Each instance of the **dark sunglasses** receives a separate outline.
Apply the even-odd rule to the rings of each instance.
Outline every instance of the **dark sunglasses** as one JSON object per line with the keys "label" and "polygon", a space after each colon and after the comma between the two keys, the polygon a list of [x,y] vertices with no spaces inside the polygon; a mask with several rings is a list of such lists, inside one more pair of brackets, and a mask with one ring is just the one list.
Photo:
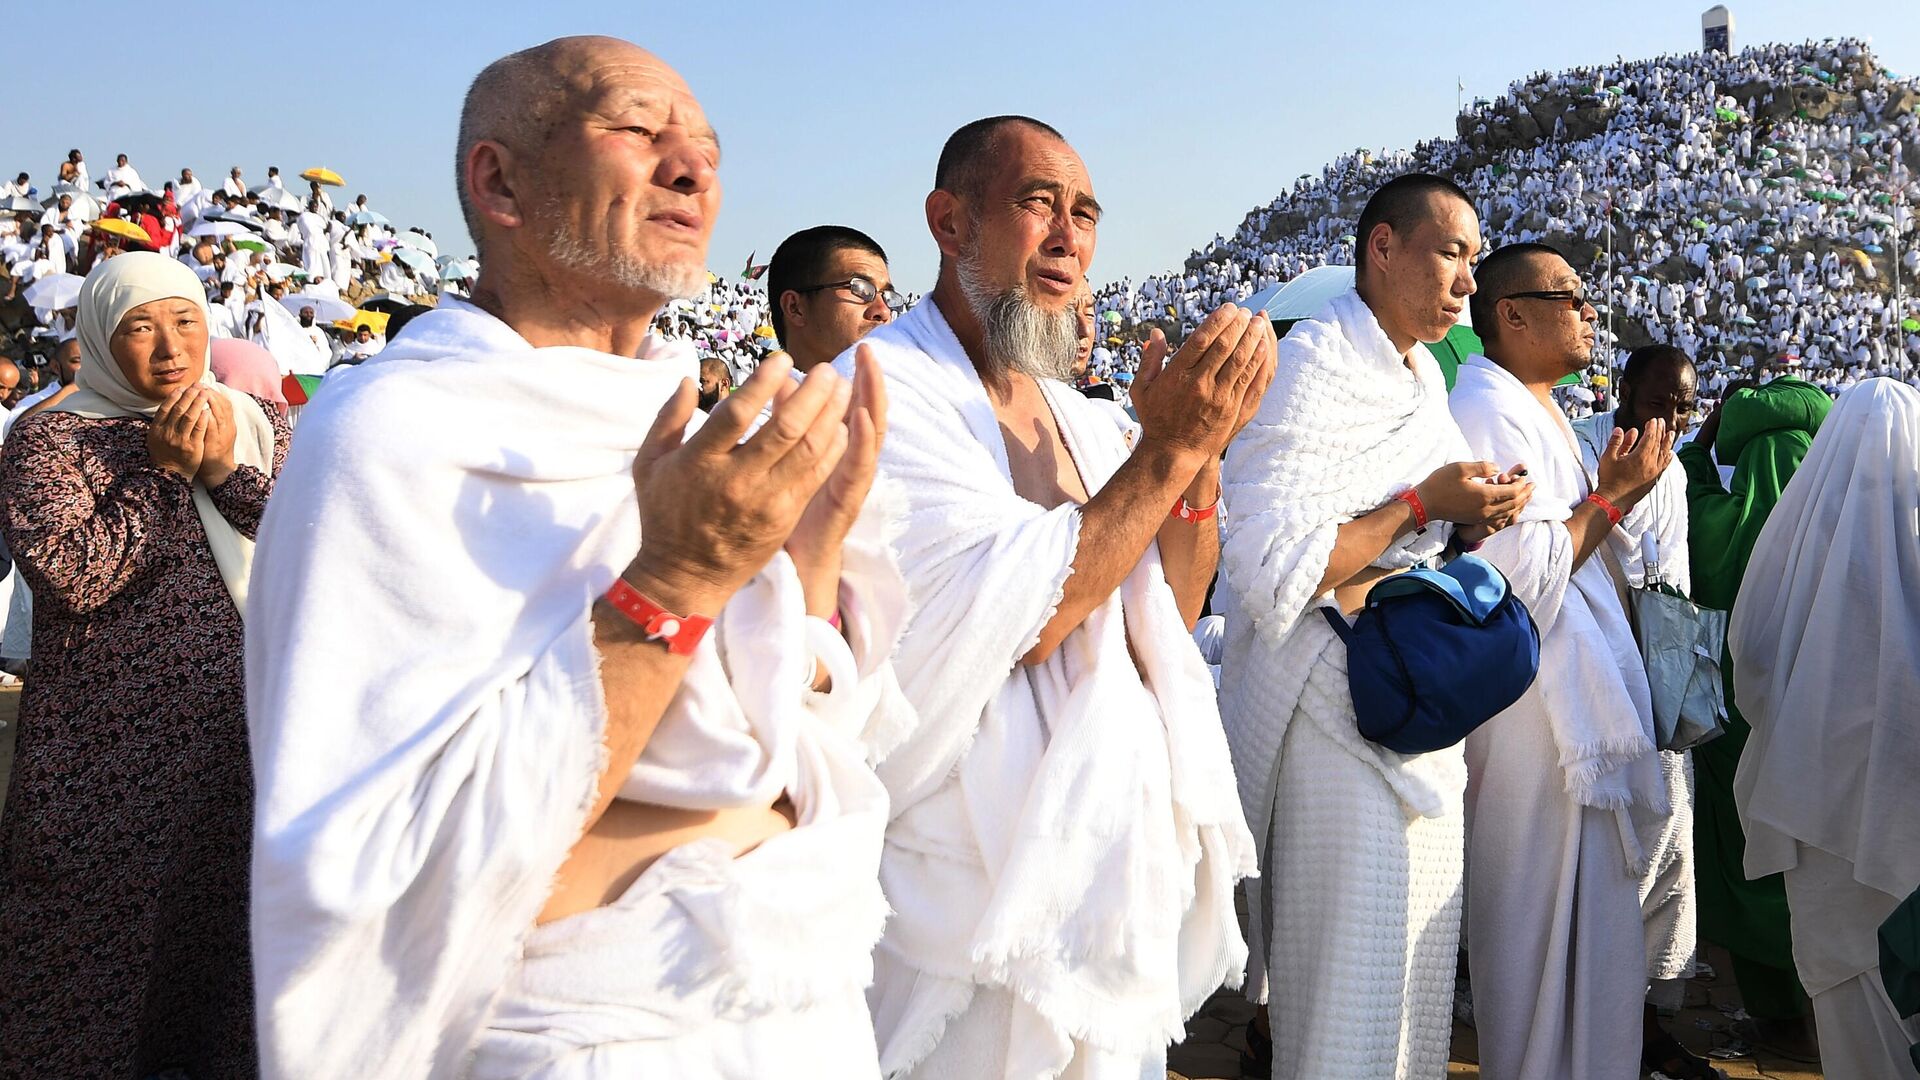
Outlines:
{"label": "dark sunglasses", "polygon": [[889,310],[897,313],[905,309],[906,303],[903,297],[891,287],[881,290],[868,278],[856,275],[844,280],[798,288],[793,290],[803,294],[826,290],[844,288],[861,304],[870,304],[877,298],[882,299]]}
{"label": "dark sunglasses", "polygon": [[1566,290],[1550,290],[1512,293],[1500,299],[1532,299],[1556,302],[1566,304],[1569,309],[1576,312],[1592,303],[1584,291]]}

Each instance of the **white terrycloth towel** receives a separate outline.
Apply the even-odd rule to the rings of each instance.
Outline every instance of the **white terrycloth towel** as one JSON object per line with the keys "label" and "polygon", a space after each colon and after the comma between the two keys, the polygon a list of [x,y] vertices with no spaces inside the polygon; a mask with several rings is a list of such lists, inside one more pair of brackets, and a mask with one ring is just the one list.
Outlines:
{"label": "white terrycloth towel", "polygon": [[1478,554],[1502,569],[1541,632],[1540,676],[1515,708],[1528,708],[1531,700],[1543,709],[1557,745],[1567,793],[1580,805],[1617,811],[1627,865],[1636,876],[1646,868],[1646,856],[1630,813],[1634,808],[1664,816],[1669,808],[1655,748],[1650,691],[1638,648],[1609,570],[1597,554],[1573,569],[1573,539],[1564,524],[1590,489],[1574,435],[1563,414],[1542,404],[1514,376],[1482,356],[1472,357],[1458,370],[1450,406],[1473,451],[1503,467],[1525,463],[1536,491],[1516,523],[1489,538]]}
{"label": "white terrycloth towel", "polygon": [[[891,417],[880,465],[907,500],[906,520],[893,548],[907,579],[912,615],[893,662],[911,712],[869,732],[871,754],[894,800],[882,873],[895,914],[882,947],[922,974],[900,994],[926,995],[900,1030],[879,1030],[883,1069],[898,1073],[923,1057],[978,984],[1010,990],[1032,1014],[1013,1026],[1044,1045],[1014,1048],[1008,1059],[1064,1068],[1076,1040],[1150,1059],[1181,1033],[1183,1019],[1246,960],[1232,905],[1232,882],[1254,872],[1253,846],[1238,808],[1208,672],[1184,626],[1152,547],[1120,588],[1040,666],[1020,665],[1059,602],[1079,539],[1078,507],[1042,508],[1014,492],[999,424],[976,373],[933,301],[863,339],[887,375]],[[1125,459],[1126,447],[1113,421],[1063,384],[1041,385],[1088,490],[1096,493]]]}
{"label": "white terrycloth towel", "polygon": [[[1264,835],[1277,753],[1315,662],[1337,639],[1318,616],[1306,617],[1325,595],[1314,592],[1330,561],[1340,526],[1373,511],[1441,466],[1472,457],[1446,406],[1444,377],[1424,346],[1415,346],[1411,371],[1359,294],[1349,289],[1280,341],[1274,380],[1256,416],[1233,442],[1223,465],[1224,496],[1231,508],[1222,555],[1223,576],[1229,584],[1228,661],[1222,669],[1224,717],[1248,821]],[[1464,774],[1458,754],[1403,756],[1362,739],[1348,709],[1336,716],[1314,717],[1334,740],[1377,770],[1413,812],[1434,817],[1457,805]],[[1411,567],[1443,552],[1452,525],[1435,521],[1423,532],[1411,532],[1388,548],[1373,565],[1391,570]]]}
{"label": "white terrycloth towel", "polygon": [[[638,445],[664,401],[694,369],[692,355],[650,345],[639,360],[574,348],[534,348],[494,317],[451,299],[417,320],[374,362],[311,405],[263,525],[252,584],[261,618],[248,622],[248,699],[257,788],[252,929],[265,1075],[456,1075],[583,824],[603,761],[605,713],[589,609],[640,547],[631,469]],[[885,814],[877,780],[868,792],[811,792],[795,763],[811,746],[862,726],[848,693],[817,701],[807,688],[814,648],[841,672],[856,667],[835,636],[811,634],[791,561],[781,554],[724,609],[621,796],[692,808],[771,804],[780,793],[869,808],[873,865]],[[893,641],[878,641],[859,667],[881,668]]]}

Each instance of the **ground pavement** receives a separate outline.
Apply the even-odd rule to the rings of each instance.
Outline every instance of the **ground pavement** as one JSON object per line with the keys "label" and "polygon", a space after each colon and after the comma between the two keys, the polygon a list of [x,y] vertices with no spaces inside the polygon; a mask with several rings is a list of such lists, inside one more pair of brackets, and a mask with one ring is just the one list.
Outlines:
{"label": "ground pavement", "polygon": [[[1245,1031],[1254,1009],[1235,991],[1224,989],[1216,993],[1187,1025],[1187,1039],[1170,1050],[1168,1080],[1268,1080],[1239,1071],[1239,1054],[1245,1046]],[[1725,1031],[1740,1000],[1729,973],[1710,980],[1696,980],[1689,985],[1682,1013],[1668,1024],[1668,1030],[1689,1049],[1703,1056],[1734,1041]],[[1733,1080],[1821,1080],[1820,1068],[1789,1062],[1765,1054],[1713,1061]],[[1473,1029],[1456,1022],[1448,1080],[1480,1077]],[[1731,972],[1727,954],[1709,946],[1706,958],[1720,973]]]}
{"label": "ground pavement", "polygon": [[[1235,990],[1219,990],[1187,1026],[1187,1039],[1170,1050],[1168,1080],[1243,1080],[1239,1067],[1239,1052],[1245,1047],[1244,1032],[1254,1010]],[[1699,1054],[1729,1043],[1725,1030],[1730,1018],[1724,1010],[1737,1008],[1738,997],[1729,975],[1710,981],[1695,981],[1689,988],[1685,1009],[1669,1027],[1682,1042]],[[1762,1078],[1769,1080],[1821,1080],[1817,1067],[1801,1066],[1763,1056],[1759,1059],[1746,1057],[1716,1062],[1733,1079]],[[5,788],[13,757],[19,688],[0,688],[0,757],[0,813],[4,812]],[[1456,1024],[1449,1078],[1479,1078],[1473,1030]],[[1731,971],[1725,954],[1710,949],[1707,959],[1721,972]],[[1245,1080],[1268,1080],[1249,1076]]]}

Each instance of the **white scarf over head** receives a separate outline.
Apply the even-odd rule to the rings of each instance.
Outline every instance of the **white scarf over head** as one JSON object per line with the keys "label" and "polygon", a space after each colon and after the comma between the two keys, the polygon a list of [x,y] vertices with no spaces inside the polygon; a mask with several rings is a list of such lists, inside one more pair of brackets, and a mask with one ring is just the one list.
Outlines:
{"label": "white scarf over head", "polygon": [[[163,402],[144,397],[132,386],[111,352],[111,340],[123,317],[134,308],[156,300],[180,298],[194,302],[204,324],[210,325],[205,290],[196,275],[181,262],[153,252],[130,252],[112,258],[90,271],[80,290],[77,315],[82,364],[77,377],[76,392],[51,409],[94,419],[139,416],[152,418]],[[245,620],[254,541],[239,532],[218,510],[204,484],[193,482],[192,501],[224,585]],[[200,384],[225,397],[230,405],[235,424],[234,461],[271,476],[275,442],[272,424],[252,397],[218,383],[211,370],[210,356],[202,356]]]}
{"label": "white scarf over head", "polygon": [[[606,715],[590,609],[639,550],[641,533],[631,465],[658,409],[697,368],[691,350],[649,339],[639,359],[572,347],[534,348],[495,317],[450,298],[309,407],[261,528],[255,619],[247,628],[247,684],[256,791],[252,924],[263,1068],[269,1076],[456,1075],[584,823],[603,764]],[[619,796],[687,810],[770,805],[785,790],[807,818],[865,816],[864,841],[847,848],[836,906],[863,929],[851,935],[800,927],[790,942],[736,943],[737,947],[814,947],[858,988],[871,978],[870,951],[885,914],[876,877],[886,795],[863,766],[853,682],[884,666],[896,626],[869,609],[859,625],[876,634],[860,659],[808,617],[792,561],[782,552],[722,610]],[[828,753],[854,764],[863,786],[809,785],[810,762]],[[833,695],[809,694],[815,655],[837,673]],[[820,896],[794,895],[792,909],[811,913]]]}
{"label": "white scarf over head", "polygon": [[[1342,525],[1377,509],[1442,465],[1471,457],[1447,408],[1444,376],[1424,346],[1415,346],[1411,371],[1357,291],[1347,290],[1279,342],[1275,377],[1257,414],[1230,446],[1221,471],[1228,514],[1221,567],[1227,596],[1228,663],[1223,664],[1223,712],[1248,820],[1264,842],[1278,752],[1313,667],[1325,650],[1345,648],[1318,616],[1306,617],[1326,594],[1315,591],[1329,564]],[[1379,770],[1398,796],[1416,812],[1432,817],[1446,812],[1465,779],[1459,755],[1400,755],[1359,738],[1350,707],[1339,716],[1314,716],[1328,736]],[[1390,545],[1372,565],[1387,569],[1406,569],[1442,553],[1452,525],[1436,520],[1423,532],[1411,532]]]}
{"label": "white scarf over head", "polygon": [[1516,377],[1483,356],[1473,356],[1459,368],[1449,406],[1473,451],[1502,468],[1525,463],[1536,490],[1515,524],[1490,536],[1477,554],[1501,569],[1541,633],[1539,677],[1514,708],[1542,707],[1557,745],[1567,793],[1579,805],[1617,811],[1627,866],[1636,874],[1644,869],[1645,855],[1627,810],[1638,807],[1664,816],[1669,810],[1655,749],[1650,689],[1643,662],[1611,573],[1598,552],[1575,569],[1572,535],[1563,525],[1591,489],[1572,429],[1562,413],[1543,404]]}
{"label": "white scarf over head", "polygon": [[1750,879],[1796,866],[1795,841],[1848,860],[1857,881],[1892,897],[1905,897],[1920,886],[1920,624],[1920,392],[1890,378],[1864,380],[1839,398],[1755,542],[1728,632],[1736,697],[1753,730],[1736,775],[1733,792],[1747,835],[1745,870]]}
{"label": "white scarf over head", "polygon": [[[895,912],[887,943],[918,971],[916,992],[939,983],[942,1006],[916,1011],[914,1031],[880,1031],[883,1070],[896,1073],[923,1057],[948,1017],[963,1008],[976,984],[1008,990],[1021,1010],[1012,1028],[1040,1038],[1011,1048],[1008,1058],[1064,1068],[1077,1040],[1146,1060],[1179,1036],[1185,1016],[1244,964],[1246,953],[1233,911],[1233,882],[1255,872],[1252,843],[1237,806],[1209,674],[1180,615],[1154,546],[1113,594],[1040,665],[1020,664],[1057,608],[1081,537],[1078,505],[1043,508],[1014,491],[1001,427],[973,365],[934,302],[929,300],[863,340],[887,375],[890,421],[880,468],[905,498],[905,519],[892,546],[908,586],[911,614],[893,664],[909,705],[868,732],[869,748],[894,803],[883,880]],[[1089,492],[1097,493],[1126,458],[1126,446],[1114,421],[1065,384],[1041,381],[1042,390]],[[964,868],[929,880],[903,870],[916,846],[914,812],[957,774],[966,820],[941,826],[973,835],[977,851],[942,858]]]}

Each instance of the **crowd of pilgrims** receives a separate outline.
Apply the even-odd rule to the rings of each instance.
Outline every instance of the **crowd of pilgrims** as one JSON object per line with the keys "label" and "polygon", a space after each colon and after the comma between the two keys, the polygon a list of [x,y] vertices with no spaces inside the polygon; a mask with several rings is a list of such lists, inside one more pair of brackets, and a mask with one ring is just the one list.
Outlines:
{"label": "crowd of pilgrims", "polygon": [[[336,206],[331,172],[146,183],[124,154],[98,179],[76,149],[44,187],[25,172],[0,190],[8,327],[0,501],[8,603],[0,666],[25,687],[0,842],[0,1076],[619,1075],[1158,1076],[1181,1021],[1224,982],[1262,1006],[1244,1035],[1246,1076],[1442,1076],[1455,1014],[1477,1027],[1485,1077],[1715,1077],[1668,1029],[1706,941],[1726,949],[1746,1013],[1719,1042],[1817,1063],[1835,1080],[1915,1076],[1920,853],[1911,783],[1920,647],[1914,493],[1920,490],[1920,322],[1904,326],[1887,278],[1920,270],[1908,224],[1918,120],[1857,40],[1677,56],[1535,75],[1463,114],[1460,138],[1336,160],[1165,275],[1092,287],[1081,272],[1049,319],[1022,286],[991,295],[980,232],[926,297],[900,295],[880,244],[845,225],[801,228],[737,280],[688,266],[672,289],[517,245],[494,219],[467,216],[477,249],[633,300],[649,333],[563,361],[504,286],[358,199]],[[666,519],[636,484],[661,430],[614,471],[628,504],[578,557],[569,537],[608,496],[594,442],[629,386],[592,365],[609,353],[672,361],[743,456],[839,385],[847,450],[774,563],[740,579],[673,699],[620,765],[613,687],[618,614],[678,657],[689,620],[641,591],[662,581],[604,553]],[[1536,688],[1476,731],[1431,754],[1398,754],[1358,734],[1341,638],[1310,611],[1355,618],[1385,576],[1473,553],[1498,567],[1540,631]],[[1661,750],[1625,595],[1658,580],[1734,618],[1724,654],[1725,732],[1688,751]],[[583,902],[581,853],[622,807],[769,811],[786,820],[736,872],[696,840]],[[981,163],[1053,161],[1063,231],[1091,230],[1098,213],[1063,205],[1086,179],[1058,131],[1018,116],[968,124],[946,144],[935,198],[960,208],[1015,173]],[[1359,263],[1355,286],[1282,339],[1234,302],[1318,266]],[[489,67],[466,105],[497,125],[526,68],[631,47],[567,38]],[[1422,347],[1468,317],[1485,344],[1450,391]],[[1500,146],[1494,131],[1544,100],[1605,119]],[[1802,84],[1854,102],[1824,119],[1758,114]],[[1112,488],[1153,478],[1168,496],[1129,533]],[[793,641],[815,653],[793,695],[742,689],[772,676]],[[1206,450],[1177,477],[1148,470],[1170,429]],[[540,733],[556,710],[597,716],[598,737]],[[479,361],[463,382],[410,371],[453,356]],[[692,416],[665,379],[645,388],[663,415]],[[410,534],[438,531],[472,552],[472,568]],[[1602,391],[1573,399],[1550,388],[1570,374]],[[1407,254],[1439,245],[1441,283]],[[486,432],[432,414],[478,408]],[[675,191],[705,198],[697,161]],[[1161,723],[1098,728],[1115,710]],[[1114,785],[1118,756],[1153,761]],[[582,619],[579,582],[608,597]],[[1130,552],[1108,569],[1086,547]]]}

